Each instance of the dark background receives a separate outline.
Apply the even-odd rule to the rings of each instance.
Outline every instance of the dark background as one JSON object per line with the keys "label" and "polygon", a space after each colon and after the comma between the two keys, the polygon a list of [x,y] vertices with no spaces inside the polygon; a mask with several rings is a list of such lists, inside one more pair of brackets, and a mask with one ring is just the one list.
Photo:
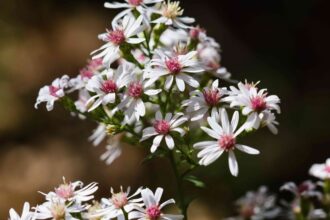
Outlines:
{"label": "dark background", "polygon": [[[43,106],[38,111],[33,108],[38,89],[62,74],[76,75],[85,62],[90,52],[102,45],[95,37],[109,26],[112,18],[116,12],[103,8],[103,1],[79,0],[62,1],[48,0],[0,0],[0,219],[6,219],[10,206],[20,210],[24,201],[30,201],[33,206],[42,201],[42,196],[37,193],[38,190],[47,192],[60,182],[63,175],[71,180],[80,179],[86,182],[96,181],[100,183],[101,189],[98,195],[108,195],[110,186],[161,186],[166,188],[168,198],[175,193],[171,179],[171,171],[164,166],[165,160],[155,161],[147,165],[139,166],[145,153],[131,147],[124,147],[124,155],[109,168],[97,158],[104,152],[104,145],[94,149],[87,140],[95,124],[72,117],[60,107],[48,113]],[[294,1],[290,0],[232,0],[228,1],[212,0],[182,0],[186,15],[195,17],[199,24],[207,29],[208,34],[218,40],[222,46],[223,63],[232,73],[234,79],[256,81],[261,80],[262,87],[267,87],[270,93],[278,94],[282,101],[282,113],[278,119],[281,123],[279,135],[274,136],[266,129],[246,139],[245,143],[259,148],[263,153],[256,157],[240,154],[238,158],[240,167],[240,174],[238,178],[230,177],[225,156],[204,171],[202,177],[207,181],[207,189],[199,191],[202,196],[191,205],[191,219],[216,219],[233,214],[232,201],[250,189],[255,189],[262,185],[269,185],[271,190],[276,192],[278,188],[283,182],[291,180],[298,182],[308,177],[308,169],[314,162],[323,162],[330,154],[329,128],[330,116],[329,58],[330,44],[329,7],[327,1],[309,0]]]}

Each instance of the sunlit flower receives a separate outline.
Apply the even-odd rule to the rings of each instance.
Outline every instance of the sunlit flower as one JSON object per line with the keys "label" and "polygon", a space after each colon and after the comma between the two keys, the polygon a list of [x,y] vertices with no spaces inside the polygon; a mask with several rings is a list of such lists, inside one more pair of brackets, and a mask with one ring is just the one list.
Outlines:
{"label": "sunlit flower", "polygon": [[9,214],[9,219],[7,220],[32,220],[34,219],[34,215],[33,212],[30,211],[30,204],[27,202],[25,202],[23,208],[23,210],[21,216],[13,209],[10,209]]}
{"label": "sunlit flower", "polygon": [[127,91],[122,100],[120,104],[119,102],[118,109],[125,110],[125,121],[127,122],[132,120],[132,117],[135,117],[136,121],[139,121],[141,116],[142,117],[146,114],[146,109],[144,101],[143,103],[142,96],[146,95],[147,96],[152,96],[156,95],[161,92],[161,89],[150,89],[151,84],[146,81],[139,80],[137,77],[134,81],[133,79],[128,86]]}
{"label": "sunlit flower", "polygon": [[105,65],[108,66],[120,57],[120,46],[125,43],[132,44],[138,44],[144,41],[146,39],[135,36],[140,33],[146,28],[142,23],[142,16],[136,19],[132,16],[126,15],[121,23],[122,24],[113,24],[112,29],[103,34],[99,35],[100,39],[107,43],[91,54],[95,54],[92,59],[102,58]]}
{"label": "sunlit flower", "polygon": [[204,88],[203,91],[196,90],[196,91],[191,92],[190,97],[191,95],[190,99],[183,101],[183,106],[187,107],[186,110],[188,113],[192,115],[190,120],[194,121],[198,120],[202,118],[210,111],[212,112],[217,111],[219,105],[222,101],[222,97],[227,93],[226,88],[219,88],[219,81],[215,80],[212,84],[211,88],[207,87]]}
{"label": "sunlit flower", "polygon": [[52,83],[51,85],[42,87],[39,92],[35,105],[35,108],[38,108],[38,105],[43,102],[46,102],[46,107],[48,111],[54,110],[53,109],[54,105],[55,101],[56,101],[65,96],[65,91],[63,91],[69,87],[69,78],[66,74],[60,78],[55,79]]}
{"label": "sunlit flower", "polygon": [[[229,96],[223,100],[230,102],[230,106],[233,107],[237,106],[242,108],[242,113],[248,116],[246,124],[247,125],[247,129],[251,128],[258,129],[261,123],[262,119],[260,114],[266,112],[274,110],[278,113],[282,112],[281,111],[279,106],[280,100],[277,95],[273,95],[267,96],[267,90],[265,89],[258,90],[256,87],[247,87],[247,85],[240,82],[238,85],[239,91],[235,90],[230,94],[234,94]],[[235,93],[239,93],[236,96]]]}
{"label": "sunlit flower", "polygon": [[98,106],[102,105],[106,105],[110,103],[115,103],[116,101],[117,92],[125,86],[129,85],[130,79],[129,71],[130,67],[124,63],[124,64],[120,65],[117,70],[108,69],[104,72],[91,78],[86,86],[86,89],[91,92],[96,94],[88,100],[86,104],[89,107],[88,112],[95,110]]}
{"label": "sunlit flower", "polygon": [[186,73],[197,73],[205,71],[195,58],[197,51],[192,51],[187,54],[183,55],[175,55],[172,53],[168,53],[158,50],[156,53],[158,58],[151,59],[150,68],[146,69],[144,77],[149,78],[153,81],[155,81],[161,77],[166,75],[165,89],[169,90],[175,80],[176,85],[180,91],[185,91],[185,82],[192,87],[196,88],[199,86],[199,82],[195,79]]}
{"label": "sunlit flower", "polygon": [[98,188],[97,183],[94,182],[89,184],[84,187],[82,186],[84,185],[81,181],[77,181],[68,183],[66,182],[64,176],[63,179],[63,183],[58,186],[60,187],[55,188],[55,192],[50,192],[47,194],[45,194],[47,200],[51,201],[55,198],[57,198],[66,201],[70,201],[68,202],[74,201],[75,203],[79,203],[88,201],[93,199],[94,197],[93,193],[94,194],[97,190]]}
{"label": "sunlit flower", "polygon": [[152,23],[163,24],[167,25],[168,26],[172,26],[172,25],[177,28],[181,28],[185,29],[186,28],[190,28],[189,24],[190,24],[194,23],[195,19],[194,18],[186,17],[181,17],[183,14],[183,9],[178,5],[181,4],[177,1],[173,2],[171,2],[168,0],[167,3],[163,3],[163,4],[160,10],[155,12],[161,15],[161,17],[157,18],[158,19],[152,21]]}
{"label": "sunlit flower", "polygon": [[238,174],[238,166],[234,151],[236,149],[249,154],[259,154],[259,151],[255,149],[245,145],[237,144],[236,141],[237,136],[245,129],[245,125],[242,125],[238,130],[237,128],[239,120],[239,115],[237,111],[234,112],[231,122],[229,121],[227,113],[225,109],[222,109],[220,118],[221,122],[219,125],[214,117],[208,117],[207,121],[211,128],[203,127],[200,128],[217,141],[204,141],[194,144],[194,148],[201,150],[198,154],[198,158],[201,158],[199,162],[202,165],[206,166],[212,163],[220,157],[225,151],[229,153],[228,163],[229,161],[229,167],[232,175],[237,176]]}
{"label": "sunlit flower", "polygon": [[61,219],[70,220],[77,220],[77,218],[73,216],[76,213],[80,213],[86,210],[86,207],[79,204],[73,203],[75,204],[69,203],[65,203],[65,200],[64,200],[57,198],[53,198],[50,200],[45,202],[41,205],[37,206],[36,209],[35,218],[38,219],[44,219],[63,220]]}
{"label": "sunlit flower", "polygon": [[183,219],[183,215],[175,215],[165,214],[161,211],[166,205],[173,204],[175,203],[174,199],[170,199],[162,203],[160,203],[161,197],[163,193],[163,189],[161,188],[157,188],[155,193],[153,193],[150,189],[146,188],[147,189],[143,189],[141,193],[142,197],[145,207],[135,206],[136,211],[133,211],[129,213],[128,217],[129,219],[150,220],[178,220]]}
{"label": "sunlit flower", "polygon": [[312,166],[309,171],[309,174],[317,178],[324,180],[330,180],[330,159],[327,159],[325,163],[323,164],[316,164],[312,165]]}
{"label": "sunlit flower", "polygon": [[130,194],[130,187],[125,191],[124,192],[122,186],[120,192],[114,192],[113,188],[111,188],[111,194],[112,194],[111,198],[102,198],[101,201],[102,208],[94,212],[93,216],[91,217],[102,216],[101,220],[110,220],[116,218],[119,220],[124,219],[124,215],[123,211],[124,209],[127,214],[131,212],[135,206],[142,206],[142,200],[140,197],[136,197],[141,193],[142,188],[139,188],[136,192],[131,195]]}
{"label": "sunlit flower", "polygon": [[168,148],[172,150],[173,149],[175,145],[174,140],[171,135],[172,131],[178,132],[182,137],[185,133],[185,132],[182,128],[178,127],[188,120],[187,117],[182,117],[183,115],[182,113],[178,113],[173,116],[172,113],[167,113],[164,119],[160,111],[157,111],[155,116],[155,120],[152,127],[145,128],[143,131],[142,139],[140,140],[141,142],[153,136],[156,136],[153,141],[152,147],[151,148],[151,152],[154,153],[158,148],[162,140],[165,139],[166,144]]}
{"label": "sunlit flower", "polygon": [[125,0],[125,3],[115,2],[111,3],[107,2],[103,5],[107,8],[116,9],[121,9],[119,8],[125,9],[119,13],[119,14],[115,16],[112,22],[113,25],[119,22],[118,21],[118,20],[127,15],[129,15],[131,14],[133,10],[137,10],[143,17],[145,21],[145,23],[149,23],[151,21],[149,21],[147,13],[148,13],[148,5],[153,4],[154,4],[164,1],[162,0]]}

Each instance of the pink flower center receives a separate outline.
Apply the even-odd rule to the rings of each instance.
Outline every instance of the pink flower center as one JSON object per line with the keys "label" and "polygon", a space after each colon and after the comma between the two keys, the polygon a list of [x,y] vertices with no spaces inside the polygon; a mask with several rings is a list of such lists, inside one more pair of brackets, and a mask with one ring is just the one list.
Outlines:
{"label": "pink flower center", "polygon": [[144,1],[142,0],[128,0],[129,4],[133,5],[134,6],[138,6]]}
{"label": "pink flower center", "polygon": [[235,137],[232,135],[223,135],[219,138],[218,143],[220,147],[221,148],[227,151],[230,150],[231,150],[235,147],[236,141]]}
{"label": "pink flower center", "polygon": [[104,81],[101,87],[101,90],[105,93],[115,93],[117,91],[117,87],[116,83],[112,80],[108,80]]}
{"label": "pink flower center", "polygon": [[91,70],[87,68],[84,68],[80,70],[80,76],[83,78],[87,78],[88,79],[92,78],[93,74],[94,75],[92,71]]}
{"label": "pink flower center", "polygon": [[134,82],[130,84],[128,90],[128,95],[134,98],[140,98],[143,92],[143,87],[141,83],[142,82]]}
{"label": "pink flower center", "polygon": [[71,184],[62,184],[57,188],[56,187],[55,192],[57,196],[66,200],[72,197],[73,197],[74,193],[74,192],[73,188]]}
{"label": "pink flower center", "polygon": [[103,66],[103,62],[102,58],[96,58],[98,59],[93,59],[89,61],[87,68],[91,70],[97,70],[101,67]]}
{"label": "pink flower center", "polygon": [[251,104],[254,111],[259,112],[260,112],[266,109],[267,105],[266,107],[266,103],[265,100],[263,96],[255,96],[257,97],[253,97],[251,100]]}
{"label": "pink flower center", "polygon": [[330,166],[325,166],[324,171],[328,173],[330,173]]}
{"label": "pink flower center", "polygon": [[203,91],[203,95],[206,103],[211,106],[214,106],[218,104],[220,100],[221,96],[219,90],[215,89],[206,89]]}
{"label": "pink flower center", "polygon": [[111,42],[116,45],[118,45],[122,44],[125,40],[125,36],[123,30],[118,29],[116,30],[115,30],[108,32],[107,39]]}
{"label": "pink flower center", "polygon": [[175,58],[167,59],[165,62],[166,66],[171,73],[173,74],[177,74],[181,72],[182,68],[177,57],[173,57]]}
{"label": "pink flower center", "polygon": [[126,193],[122,192],[114,194],[113,194],[111,199],[114,205],[117,209],[120,209],[124,207],[128,202],[128,201]]}
{"label": "pink flower center", "polygon": [[197,26],[197,27],[191,29],[189,33],[190,37],[193,39],[198,39],[198,38],[200,34],[201,33],[205,32],[205,30]]}
{"label": "pink flower center", "polygon": [[50,85],[49,88],[49,92],[51,96],[58,97],[58,95],[56,94],[58,90],[59,92],[60,88]]}
{"label": "pink flower center", "polygon": [[164,135],[169,133],[170,129],[170,125],[168,121],[164,120],[156,120],[154,124],[154,129],[155,129],[157,133],[162,134]]}
{"label": "pink flower center", "polygon": [[148,219],[152,220],[156,220],[161,216],[161,212],[158,206],[156,204],[155,206],[151,206],[147,208],[146,212],[148,217]]}

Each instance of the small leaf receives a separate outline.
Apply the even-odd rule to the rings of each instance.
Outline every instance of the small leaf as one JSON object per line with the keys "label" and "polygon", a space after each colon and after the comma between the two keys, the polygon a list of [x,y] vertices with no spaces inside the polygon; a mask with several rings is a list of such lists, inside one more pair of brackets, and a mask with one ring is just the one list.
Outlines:
{"label": "small leaf", "polygon": [[192,175],[188,175],[184,177],[184,181],[185,180],[192,183],[192,185],[193,183],[195,187],[201,188],[205,188],[205,183],[197,178],[197,177]]}

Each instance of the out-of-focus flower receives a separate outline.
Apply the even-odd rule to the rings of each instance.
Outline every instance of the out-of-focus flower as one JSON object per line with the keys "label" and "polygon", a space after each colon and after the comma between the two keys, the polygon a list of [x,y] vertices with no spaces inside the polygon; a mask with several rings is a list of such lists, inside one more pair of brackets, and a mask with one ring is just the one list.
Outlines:
{"label": "out-of-focus flower", "polygon": [[309,174],[317,178],[324,180],[330,180],[330,158],[328,159],[327,159],[325,163],[321,164],[316,164],[312,165],[312,166],[309,171]]}
{"label": "out-of-focus flower", "polygon": [[102,123],[100,123],[97,128],[93,131],[92,135],[89,137],[89,141],[91,141],[94,146],[98,146],[104,139],[107,135],[106,129],[106,125]]}
{"label": "out-of-focus flower", "polygon": [[30,211],[30,204],[27,202],[25,202],[23,208],[23,210],[21,216],[13,209],[10,209],[9,214],[9,219],[7,220],[32,220],[34,219],[33,214],[34,216],[33,212]]}
{"label": "out-of-focus flower", "polygon": [[48,111],[54,110],[53,109],[54,105],[55,101],[56,101],[65,96],[65,92],[64,90],[69,87],[69,76],[65,75],[60,78],[55,79],[52,83],[51,85],[42,87],[39,92],[35,105],[35,108],[38,108],[38,105],[43,102],[46,102],[46,107]]}
{"label": "out-of-focus flower", "polygon": [[202,127],[200,128],[217,141],[204,141],[194,144],[194,148],[201,150],[198,154],[198,158],[201,158],[199,162],[202,165],[206,166],[212,163],[217,159],[225,152],[229,152],[229,157],[228,159],[230,171],[232,175],[237,176],[238,174],[238,166],[234,151],[236,149],[249,154],[259,154],[259,151],[255,149],[245,145],[237,144],[236,141],[237,136],[245,129],[245,125],[241,126],[238,130],[237,128],[239,120],[239,115],[237,111],[234,112],[231,122],[229,121],[227,113],[225,109],[222,109],[220,118],[221,122],[219,125],[214,117],[208,117],[207,119],[209,126],[210,124],[211,129],[206,127]]}
{"label": "out-of-focus flower", "polygon": [[106,151],[101,155],[100,159],[104,161],[108,165],[112,164],[114,160],[118,158],[122,153],[122,151],[120,141],[118,137],[117,136],[119,135],[111,137],[108,139],[108,143],[106,146]]}
{"label": "out-of-focus flower", "polygon": [[162,140],[165,138],[165,141],[168,148],[172,150],[173,149],[175,145],[174,140],[171,135],[170,133],[174,131],[180,133],[182,136],[185,133],[183,129],[179,127],[181,125],[188,120],[186,117],[181,117],[184,115],[181,113],[176,113],[173,117],[172,113],[167,113],[164,119],[160,111],[157,111],[155,117],[155,121],[153,127],[148,127],[143,130],[143,134],[142,137],[141,142],[153,136],[156,136],[153,141],[153,144],[151,148],[151,152],[154,153],[158,148]]}
{"label": "out-of-focus flower", "polygon": [[101,209],[95,211],[90,217],[101,217],[102,220],[110,220],[116,218],[119,220],[124,219],[124,215],[123,211],[124,209],[127,214],[131,212],[135,206],[142,206],[142,200],[140,197],[136,197],[141,193],[142,188],[139,188],[136,192],[131,195],[130,194],[130,187],[125,191],[124,192],[122,186],[120,192],[116,193],[114,191],[112,187],[111,190],[111,194],[112,194],[111,198],[102,198],[101,200],[101,204],[102,208],[99,208]]}
{"label": "out-of-focus flower", "polygon": [[155,12],[156,13],[160,14],[161,16],[155,20],[151,21],[153,22],[151,23],[164,24],[168,26],[172,26],[172,25],[177,28],[181,28],[185,29],[186,28],[190,28],[190,24],[194,23],[195,19],[194,18],[186,17],[179,17],[183,15],[183,9],[178,5],[181,4],[177,1],[173,2],[171,2],[168,0],[167,3],[163,3],[163,4],[160,10]]}
{"label": "out-of-focus flower", "polygon": [[133,211],[129,213],[128,217],[129,219],[150,220],[178,220],[183,219],[183,215],[175,215],[165,214],[161,211],[166,205],[175,203],[174,199],[170,199],[162,203],[160,203],[161,197],[163,193],[163,189],[161,188],[157,188],[155,193],[153,193],[150,189],[146,188],[141,191],[141,193],[144,204],[145,207],[135,206],[136,211]]}

